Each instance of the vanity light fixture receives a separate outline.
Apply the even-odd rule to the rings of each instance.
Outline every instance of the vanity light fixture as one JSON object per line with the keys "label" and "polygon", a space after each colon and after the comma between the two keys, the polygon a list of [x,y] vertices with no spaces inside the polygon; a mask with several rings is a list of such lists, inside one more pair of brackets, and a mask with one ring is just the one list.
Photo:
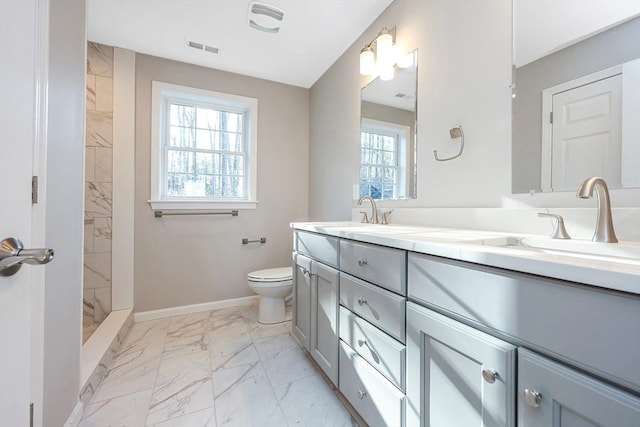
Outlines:
{"label": "vanity light fixture", "polygon": [[378,75],[381,80],[392,80],[395,76],[395,66],[402,68],[408,68],[414,64],[414,56],[413,52],[400,56],[398,54],[398,47],[395,43],[395,35],[396,31],[395,27],[390,30],[384,27],[373,40],[372,40],[360,51],[360,75]]}

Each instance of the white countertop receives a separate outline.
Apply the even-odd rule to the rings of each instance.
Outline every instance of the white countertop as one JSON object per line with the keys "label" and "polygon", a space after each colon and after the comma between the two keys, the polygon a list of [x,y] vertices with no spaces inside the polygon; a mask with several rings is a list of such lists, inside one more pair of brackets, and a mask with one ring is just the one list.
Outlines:
{"label": "white countertop", "polygon": [[[616,244],[574,240],[571,244],[579,244],[594,250],[594,254],[564,252],[560,250],[539,250],[535,248],[524,248],[491,246],[491,242],[515,238],[528,238],[562,247],[563,242],[539,236],[520,234],[447,228],[394,225],[373,225],[354,222],[311,222],[290,224],[293,229],[320,233],[332,236],[385,246],[479,264],[622,291],[640,295],[640,255],[640,242],[621,242]],[[618,258],[608,255],[601,256],[595,253],[602,251],[605,255],[609,250],[627,250],[634,255],[629,257]]]}

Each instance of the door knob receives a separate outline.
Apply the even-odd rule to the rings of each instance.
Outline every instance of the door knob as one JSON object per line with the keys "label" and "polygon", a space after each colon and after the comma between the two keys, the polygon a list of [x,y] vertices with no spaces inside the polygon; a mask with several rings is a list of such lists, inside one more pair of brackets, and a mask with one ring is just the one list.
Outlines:
{"label": "door knob", "polygon": [[15,238],[6,238],[0,242],[0,276],[12,276],[20,269],[23,263],[36,265],[41,264],[46,264],[52,261],[54,257],[54,253],[53,249],[46,248],[38,249],[25,249],[21,241]]}

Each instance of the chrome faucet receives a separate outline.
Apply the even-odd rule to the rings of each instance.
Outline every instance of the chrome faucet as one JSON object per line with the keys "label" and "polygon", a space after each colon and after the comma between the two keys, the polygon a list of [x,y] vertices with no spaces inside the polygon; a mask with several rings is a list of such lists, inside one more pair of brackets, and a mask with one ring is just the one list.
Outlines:
{"label": "chrome faucet", "polygon": [[360,198],[357,203],[360,206],[364,200],[369,200],[371,204],[372,211],[371,216],[371,220],[370,218],[369,223],[374,224],[378,224],[379,222],[377,209],[375,201],[368,195],[367,195],[360,197]]}
{"label": "chrome faucet", "polygon": [[592,241],[597,242],[617,243],[618,241],[614,231],[608,188],[606,183],[601,177],[592,177],[586,179],[579,187],[577,193],[577,197],[585,199],[593,197],[593,192],[595,188],[597,199],[597,217],[596,226]]}

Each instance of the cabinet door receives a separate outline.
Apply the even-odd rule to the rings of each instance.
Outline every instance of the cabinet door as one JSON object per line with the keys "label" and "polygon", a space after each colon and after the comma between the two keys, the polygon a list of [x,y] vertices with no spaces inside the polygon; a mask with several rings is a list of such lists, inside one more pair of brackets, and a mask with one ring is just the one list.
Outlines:
{"label": "cabinet door", "polygon": [[292,333],[301,346],[308,350],[310,349],[311,315],[311,259],[296,253],[294,257],[293,282],[293,304],[292,327]]}
{"label": "cabinet door", "polygon": [[518,349],[518,423],[520,427],[640,427],[640,398],[624,392],[525,349]]}
{"label": "cabinet door", "polygon": [[420,306],[410,302],[407,305],[407,370],[409,374],[407,380],[407,426],[420,426],[439,427],[462,426],[502,427],[515,425],[515,360],[516,348],[512,345]]}
{"label": "cabinet door", "polygon": [[311,319],[310,352],[312,356],[334,384],[338,384],[338,343],[339,339],[338,326],[338,292],[339,274],[337,270],[312,260],[311,303]]}

